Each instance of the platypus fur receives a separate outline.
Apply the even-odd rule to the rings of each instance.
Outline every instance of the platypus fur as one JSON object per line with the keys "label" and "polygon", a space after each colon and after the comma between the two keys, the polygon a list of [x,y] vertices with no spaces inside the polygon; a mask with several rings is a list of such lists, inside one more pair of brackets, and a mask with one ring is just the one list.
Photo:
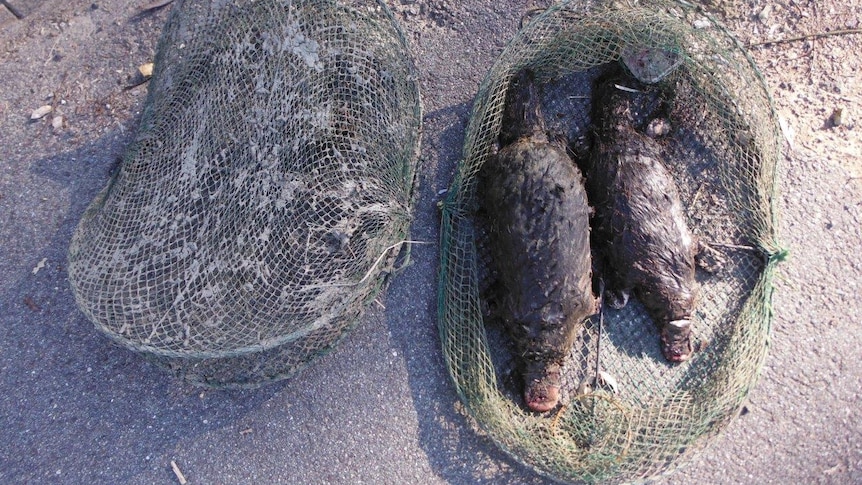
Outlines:
{"label": "platypus fur", "polygon": [[589,233],[590,211],[581,173],[566,152],[564,139],[549,140],[542,116],[538,91],[533,73],[525,68],[516,75],[507,93],[499,141],[503,148],[484,165],[481,175],[479,191],[488,220],[491,255],[498,274],[497,309],[515,345],[524,369],[524,401],[532,411],[543,412],[552,409],[559,403],[561,367],[584,320],[597,311],[597,302],[591,287],[591,261]]}
{"label": "platypus fur", "polygon": [[593,144],[586,173],[588,193],[595,212],[593,228],[594,243],[603,258],[600,271],[608,288],[618,295],[616,307],[625,305],[628,291],[632,289],[660,329],[662,353],[669,362],[683,362],[692,354],[691,335],[691,321],[699,289],[695,277],[695,255],[698,247],[687,225],[677,187],[672,176],[663,164],[659,141],[642,134],[648,124],[663,109],[657,87],[643,85],[620,70],[599,79],[594,87],[592,103]]}

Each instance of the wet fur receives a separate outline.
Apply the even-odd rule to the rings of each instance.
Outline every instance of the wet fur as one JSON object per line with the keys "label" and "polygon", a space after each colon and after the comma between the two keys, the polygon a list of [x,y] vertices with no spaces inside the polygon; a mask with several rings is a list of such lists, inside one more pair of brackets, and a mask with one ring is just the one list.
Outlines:
{"label": "wet fur", "polygon": [[531,72],[521,72],[508,93],[501,134],[502,149],[486,163],[481,176],[480,195],[489,221],[490,245],[498,276],[497,308],[515,344],[524,368],[525,400],[530,408],[537,411],[548,410],[557,404],[561,365],[571,348],[579,326],[596,311],[596,301],[591,288],[591,259],[589,241],[589,221],[590,213],[581,173],[566,153],[564,144],[548,141],[539,109],[539,100]]}
{"label": "wet fur", "polygon": [[[659,142],[642,134],[649,121],[658,115],[662,108],[656,88],[644,86],[624,74],[615,73],[598,81],[594,91],[592,116],[595,129],[593,146],[587,170],[587,185],[591,202],[596,211],[593,227],[595,245],[603,255],[602,274],[608,287],[617,292],[626,292],[632,289],[662,332],[662,352],[669,361],[678,362],[687,359],[691,352],[690,326],[698,291],[695,275],[695,254],[697,246],[688,228],[677,188],[672,176],[663,164]],[[642,91],[637,93],[621,90],[615,84]],[[681,327],[670,322],[689,322]]]}

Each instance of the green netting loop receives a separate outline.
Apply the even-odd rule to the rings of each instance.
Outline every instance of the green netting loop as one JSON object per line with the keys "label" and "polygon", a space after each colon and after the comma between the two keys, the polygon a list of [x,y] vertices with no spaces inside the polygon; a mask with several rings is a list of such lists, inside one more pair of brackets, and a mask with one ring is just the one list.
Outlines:
{"label": "green netting loop", "polygon": [[[702,13],[682,3],[666,0],[646,0],[638,2],[565,1],[530,20],[507,46],[478,89],[466,134],[462,159],[442,207],[441,254],[438,327],[445,360],[457,392],[475,422],[512,457],[544,475],[563,482],[619,482],[644,480],[676,469],[728,424],[756,381],[765,358],[771,322],[772,277],[776,263],[787,254],[776,241],[776,167],[780,153],[777,119],[766,86],[749,56],[727,32],[714,21],[704,28]],[[488,273],[485,231],[477,214],[476,175],[495,152],[506,92],[513,75],[527,66],[537,73],[548,129],[566,137],[570,143],[589,139],[591,84],[606,65],[620,62],[621,52],[628,47],[646,47],[674,53],[682,62],[657,82],[671,95],[670,136],[663,144],[664,162],[677,181],[690,228],[701,241],[711,244],[724,260],[719,271],[697,272],[702,294],[692,322],[698,350],[690,361],[671,367],[660,355],[656,327],[636,300],[621,310],[606,310],[601,335],[595,318],[580,331],[565,365],[562,406],[544,415],[529,412],[520,403],[520,381],[513,377],[514,358],[508,348],[508,338],[497,326],[484,320],[481,286]],[[604,387],[587,392],[577,391],[596,371],[596,362],[619,383],[616,391]]]}

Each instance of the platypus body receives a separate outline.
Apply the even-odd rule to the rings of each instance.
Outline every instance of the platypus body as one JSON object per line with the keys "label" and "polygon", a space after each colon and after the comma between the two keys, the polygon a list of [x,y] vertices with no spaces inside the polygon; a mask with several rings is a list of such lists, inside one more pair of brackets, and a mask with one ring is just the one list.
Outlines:
{"label": "platypus body", "polygon": [[603,255],[600,271],[611,294],[617,294],[616,307],[623,307],[627,299],[628,291],[633,290],[661,331],[661,350],[668,361],[681,363],[691,356],[690,327],[698,289],[695,277],[695,255],[697,246],[687,226],[681,202],[674,179],[662,162],[658,141],[643,134],[647,125],[662,107],[654,87],[643,85],[619,71],[596,81],[592,103],[592,118],[595,129],[594,140],[586,175],[590,200],[595,210],[593,236],[597,252]]}
{"label": "platypus body", "polygon": [[501,150],[486,163],[481,175],[479,191],[488,220],[491,253],[498,275],[497,308],[515,345],[524,370],[524,400],[531,410],[541,412],[553,409],[559,400],[561,366],[572,346],[579,326],[596,311],[596,299],[592,291],[589,234],[590,211],[581,173],[567,154],[564,142],[548,139],[540,110],[540,101],[532,72],[525,70],[518,74],[508,92],[500,136]]}

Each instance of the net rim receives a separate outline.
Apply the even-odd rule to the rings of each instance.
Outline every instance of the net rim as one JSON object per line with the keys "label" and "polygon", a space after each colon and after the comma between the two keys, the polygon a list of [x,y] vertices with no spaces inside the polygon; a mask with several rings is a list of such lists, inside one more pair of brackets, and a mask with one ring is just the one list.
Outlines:
{"label": "net rim", "polygon": [[[562,13],[585,19],[602,6],[594,6],[583,12],[566,10],[578,2],[568,0],[555,5],[535,17],[510,40],[481,83],[473,103],[460,162],[442,206],[440,274],[438,296],[438,329],[447,370],[460,399],[474,422],[510,457],[541,475],[556,481],[569,482],[573,480],[602,481],[609,480],[616,483],[620,477],[612,472],[595,474],[581,473],[574,476],[561,476],[559,472],[546,467],[547,463],[537,463],[526,459],[516,446],[511,446],[512,438],[497,436],[501,429],[485,415],[493,411],[494,401],[501,394],[495,384],[491,390],[482,388],[475,394],[468,381],[476,376],[459,368],[459,348],[449,348],[457,345],[447,334],[449,328],[459,324],[448,322],[448,312],[456,312],[447,301],[447,283],[451,278],[450,271],[468,271],[449,262],[455,256],[447,251],[456,246],[454,233],[461,233],[459,221],[469,221],[470,194],[464,195],[474,175],[467,172],[467,167],[481,166],[492,155],[475,147],[482,127],[487,126],[489,100],[494,88],[506,82],[505,72],[513,73],[532,62],[530,58],[515,66],[512,60],[525,49],[524,45],[548,17]],[[743,399],[760,376],[768,347],[772,318],[771,300],[774,289],[772,281],[776,264],[787,254],[776,241],[777,214],[771,211],[772,231],[756,243],[765,263],[758,282],[764,294],[761,304],[764,315],[763,327],[765,340],[756,363],[753,378],[739,398]],[[718,35],[731,40],[737,51],[743,55],[759,82],[757,86],[767,100],[770,110],[772,142],[777,146],[779,137],[774,104],[765,83],[752,58],[732,35],[713,18],[704,13],[700,8],[684,1],[671,0],[677,5],[707,17],[715,28]],[[690,451],[679,456],[661,470],[634,478],[635,482],[647,481],[672,472],[684,465],[683,461],[717,434],[733,416],[716,416],[722,423],[700,435],[694,442],[686,445]],[[777,188],[775,181],[780,150],[776,149],[774,159],[770,160],[773,169],[771,186],[766,194],[770,202],[774,201]],[[487,337],[480,317],[477,327],[472,329],[484,343],[479,351],[489,360]],[[501,404],[498,416],[511,412],[511,416],[522,416],[527,414],[516,405],[504,408]],[[488,362],[468,362],[473,370],[486,366]],[[472,252],[466,252],[475,262],[475,243],[471,241]],[[471,319],[465,315],[456,318]]]}

